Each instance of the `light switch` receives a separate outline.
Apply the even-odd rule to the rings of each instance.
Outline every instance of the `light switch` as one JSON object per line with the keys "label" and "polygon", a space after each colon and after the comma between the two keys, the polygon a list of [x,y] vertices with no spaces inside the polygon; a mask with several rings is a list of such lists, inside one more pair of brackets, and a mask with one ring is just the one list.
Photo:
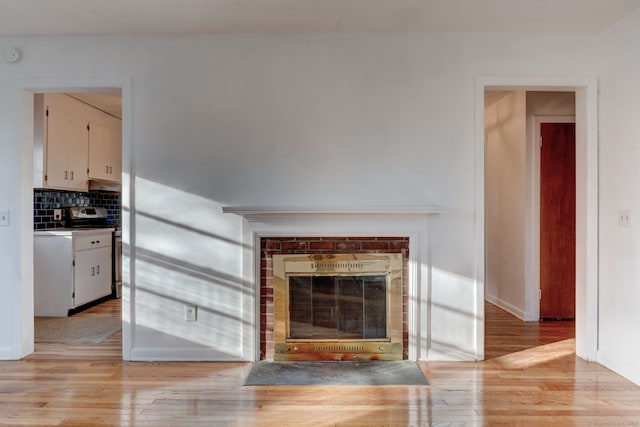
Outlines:
{"label": "light switch", "polygon": [[1,211],[0,212],[0,226],[9,226],[9,210],[3,210]]}
{"label": "light switch", "polygon": [[618,225],[621,227],[631,227],[631,210],[627,209],[625,210],[619,210],[618,213]]}

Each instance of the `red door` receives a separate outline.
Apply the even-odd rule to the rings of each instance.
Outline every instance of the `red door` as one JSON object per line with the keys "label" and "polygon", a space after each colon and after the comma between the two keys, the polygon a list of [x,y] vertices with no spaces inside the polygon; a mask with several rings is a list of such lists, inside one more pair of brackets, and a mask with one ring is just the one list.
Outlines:
{"label": "red door", "polygon": [[575,319],[575,159],[575,123],[541,123],[541,136],[542,140],[540,160],[540,287],[541,291],[540,312],[540,319]]}

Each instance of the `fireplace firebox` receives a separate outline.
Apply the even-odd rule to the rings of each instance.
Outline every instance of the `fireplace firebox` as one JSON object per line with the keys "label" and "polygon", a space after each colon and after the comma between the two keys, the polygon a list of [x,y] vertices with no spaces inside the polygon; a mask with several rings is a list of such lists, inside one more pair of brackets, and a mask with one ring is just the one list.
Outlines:
{"label": "fireplace firebox", "polygon": [[273,256],[274,320],[275,360],[401,360],[403,355],[402,274],[402,253],[378,253],[372,254],[354,253],[350,254],[305,254],[289,255],[279,254]]}

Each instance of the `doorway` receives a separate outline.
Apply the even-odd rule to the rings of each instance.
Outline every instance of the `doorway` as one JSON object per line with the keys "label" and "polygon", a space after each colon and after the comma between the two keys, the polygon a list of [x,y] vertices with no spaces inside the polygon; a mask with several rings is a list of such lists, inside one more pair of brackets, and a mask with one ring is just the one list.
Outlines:
{"label": "doorway", "polygon": [[[597,219],[597,81],[588,79],[566,79],[511,77],[476,77],[476,111],[481,119],[476,122],[477,155],[476,160],[476,207],[479,216],[476,225],[476,232],[479,237],[476,246],[477,259],[485,261],[484,268],[477,270],[478,295],[477,308],[480,318],[484,318],[485,286],[491,278],[491,272],[486,270],[486,260],[490,255],[485,248],[487,233],[486,191],[491,191],[486,186],[485,177],[490,169],[486,162],[487,148],[485,144],[486,133],[484,107],[486,90],[562,91],[575,93],[576,133],[575,151],[576,155],[575,171],[576,183],[575,242],[576,251],[575,260],[576,287],[575,291],[576,345],[576,355],[588,360],[595,360],[597,352]],[[478,350],[484,349],[484,322],[478,324]],[[539,290],[527,287],[525,299],[529,301],[537,300]],[[527,239],[521,241],[532,241],[533,230],[528,226],[524,233]],[[534,269],[530,266],[526,270],[524,280],[531,281]],[[532,167],[532,159],[527,152],[527,166]],[[532,197],[532,189],[527,187],[527,196]],[[530,209],[525,215],[532,216]],[[531,123],[527,123],[527,127],[531,128]]]}
{"label": "doorway", "polygon": [[[84,79],[77,81],[53,79],[20,80],[15,88],[16,98],[16,105],[19,109],[22,126],[20,137],[25,167],[22,179],[22,201],[23,211],[28,214],[33,207],[34,201],[34,187],[33,174],[34,166],[32,162],[34,147],[34,107],[35,93],[86,93],[91,95],[117,92],[122,100],[123,111],[121,151],[122,155],[123,177],[127,177],[130,169],[129,130],[129,121],[125,117],[130,117],[130,108],[131,90],[129,82],[105,80],[88,81]],[[25,261],[21,266],[21,275],[25,278],[22,282],[22,300],[19,311],[20,325],[20,350],[16,357],[24,357],[34,352],[34,347],[33,264],[33,222],[28,220],[32,215],[24,219],[21,232],[23,247],[22,255]],[[129,195],[130,186],[128,180],[124,180],[121,192],[121,205],[122,209],[121,222],[125,239],[128,237],[129,221],[128,215]],[[129,333],[126,322],[122,322],[123,329],[121,341],[121,358],[126,352]],[[111,308],[119,313],[122,319],[122,310]],[[124,261],[127,266],[128,257],[124,257]]]}
{"label": "doorway", "polygon": [[487,244],[485,297],[487,301],[526,321],[537,321],[541,319],[575,319],[575,97],[573,92],[515,91],[487,91],[485,98],[485,153],[486,159],[485,186],[486,238]]}
{"label": "doorway", "polygon": [[[116,251],[116,243],[121,239],[122,215],[121,179],[122,163],[122,95],[120,89],[88,89],[82,92],[70,91],[34,93],[33,185],[34,269],[34,352],[46,351],[50,343],[66,344],[99,343],[122,324],[121,305],[118,282],[121,252]],[[99,318],[88,322],[87,317]]]}

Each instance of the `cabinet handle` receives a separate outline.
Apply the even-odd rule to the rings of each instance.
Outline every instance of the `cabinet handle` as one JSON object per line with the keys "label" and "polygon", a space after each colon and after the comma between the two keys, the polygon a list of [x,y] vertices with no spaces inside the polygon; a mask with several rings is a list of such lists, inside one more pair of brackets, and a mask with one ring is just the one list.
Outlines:
{"label": "cabinet handle", "polygon": [[91,267],[91,276],[95,276],[95,267]]}
{"label": "cabinet handle", "polygon": [[64,173],[64,179],[67,180],[68,178],[68,171],[65,170]]}
{"label": "cabinet handle", "polygon": [[97,239],[96,244],[99,244],[101,242],[98,240]]}
{"label": "cabinet handle", "polygon": [[100,273],[100,266],[98,266],[100,265],[96,266],[96,271],[98,276]]}
{"label": "cabinet handle", "polygon": [[112,174],[113,174],[113,171],[111,166],[109,166],[109,173]]}
{"label": "cabinet handle", "polygon": [[71,171],[71,180],[74,180],[74,173],[75,172]]}
{"label": "cabinet handle", "polygon": [[105,165],[105,173],[109,173],[109,166],[107,165]]}

